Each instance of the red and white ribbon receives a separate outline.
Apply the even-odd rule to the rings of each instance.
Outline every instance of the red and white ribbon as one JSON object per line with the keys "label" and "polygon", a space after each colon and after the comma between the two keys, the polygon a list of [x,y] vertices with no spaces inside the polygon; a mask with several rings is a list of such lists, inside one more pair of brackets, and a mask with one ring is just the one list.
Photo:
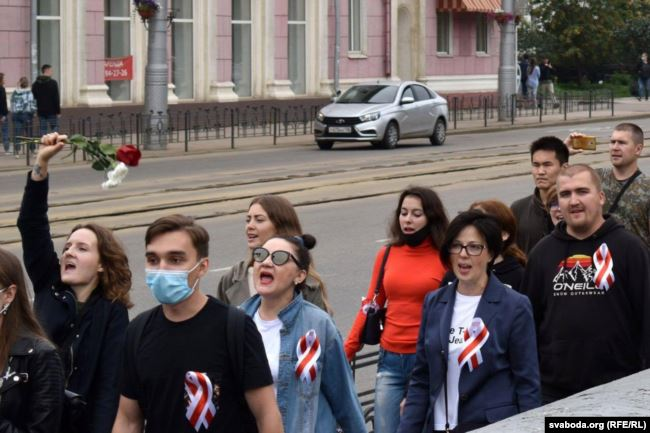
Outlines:
{"label": "red and white ribbon", "polygon": [[593,260],[596,270],[594,277],[594,282],[599,289],[605,291],[609,290],[615,281],[615,277],[613,271],[613,259],[606,243],[602,243],[593,256]]}
{"label": "red and white ribbon", "polygon": [[315,380],[318,372],[317,369],[317,362],[321,353],[320,343],[314,329],[310,329],[305,335],[301,337],[297,345],[296,350],[298,358],[295,368],[296,376],[305,383],[310,383]]}
{"label": "red and white ribbon", "polygon": [[213,385],[206,373],[188,371],[185,376],[185,390],[188,396],[188,400],[186,412],[186,417],[194,429],[198,432],[203,426],[207,430],[216,413],[216,408],[212,400],[213,392]]}
{"label": "red and white ribbon", "polygon": [[462,351],[458,357],[458,362],[461,370],[466,362],[470,371],[470,372],[477,368],[483,361],[480,349],[486,342],[489,336],[489,332],[481,318],[477,317],[473,319],[469,328],[465,329],[464,334],[465,345]]}

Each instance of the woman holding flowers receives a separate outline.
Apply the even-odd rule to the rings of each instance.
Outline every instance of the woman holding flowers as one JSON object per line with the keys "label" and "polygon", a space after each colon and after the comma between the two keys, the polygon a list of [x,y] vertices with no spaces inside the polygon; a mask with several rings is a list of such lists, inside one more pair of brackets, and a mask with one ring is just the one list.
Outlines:
{"label": "woman holding flowers", "polygon": [[110,433],[116,413],[119,397],[118,384],[118,369],[128,321],[127,309],[131,306],[129,295],[131,276],[127,257],[121,245],[109,229],[92,223],[80,225],[73,228],[65,243],[60,260],[55,251],[51,237],[47,213],[49,184],[48,163],[65,145],[67,136],[53,133],[41,137],[41,144],[34,167],[29,173],[18,220],[18,227],[21,234],[25,266],[33,285],[35,296],[34,309],[47,335],[58,347],[63,363],[68,390],[81,395],[87,404],[84,413],[64,420],[63,430],[68,432]]}
{"label": "woman holding flowers", "polygon": [[337,424],[347,433],[359,433],[367,431],[355,389],[350,367],[346,359],[340,335],[329,315],[303,298],[303,291],[311,261],[309,250],[317,243],[313,236],[305,234],[300,236],[274,236],[252,251],[254,266],[253,276],[257,294],[240,306],[254,321],[262,337],[272,376],[285,431],[293,433],[310,433],[335,432]]}

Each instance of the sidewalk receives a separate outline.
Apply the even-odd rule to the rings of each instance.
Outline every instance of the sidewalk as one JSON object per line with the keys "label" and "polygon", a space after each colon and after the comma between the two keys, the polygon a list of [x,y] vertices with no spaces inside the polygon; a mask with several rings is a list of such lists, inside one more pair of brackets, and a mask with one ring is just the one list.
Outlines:
{"label": "sidewalk", "polygon": [[[538,116],[516,117],[513,125],[510,121],[499,121],[495,119],[488,119],[486,128],[484,119],[464,120],[458,120],[456,130],[452,118],[448,127],[448,135],[479,133],[557,125],[568,125],[591,122],[597,122],[615,119],[621,121],[625,119],[631,120],[650,117],[650,104],[632,97],[615,99],[615,113],[612,118],[611,110],[593,111],[590,119],[587,111],[568,113],[565,121],[563,113],[543,115],[541,124]],[[275,147],[272,136],[264,136],[236,138],[234,150],[231,146],[231,138],[212,140],[190,141],[186,153],[184,142],[169,143],[167,150],[142,150],[143,158],[158,158],[175,157],[186,154],[196,155],[215,152],[228,152],[246,150],[268,149],[273,147],[284,148],[288,147],[309,146],[316,147],[312,134],[291,136],[279,136]],[[28,163],[26,155],[21,155],[20,159],[2,154],[0,158],[0,171],[9,171],[22,170],[34,163],[33,155]],[[62,152],[52,163],[56,165],[83,165],[82,154],[78,151],[76,163],[72,156],[62,159],[70,152]]]}

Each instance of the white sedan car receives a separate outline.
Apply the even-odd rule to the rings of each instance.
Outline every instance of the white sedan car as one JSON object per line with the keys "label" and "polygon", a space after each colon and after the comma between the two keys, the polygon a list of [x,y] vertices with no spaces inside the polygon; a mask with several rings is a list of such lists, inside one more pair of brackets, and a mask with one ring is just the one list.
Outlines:
{"label": "white sedan car", "polygon": [[314,127],[315,140],[320,149],[331,149],[335,141],[370,141],[374,146],[391,149],[395,147],[400,138],[429,138],[432,145],[442,145],[445,141],[448,122],[448,107],[446,99],[418,82],[386,82],[355,85],[349,89],[334,102],[322,108],[317,115]]}

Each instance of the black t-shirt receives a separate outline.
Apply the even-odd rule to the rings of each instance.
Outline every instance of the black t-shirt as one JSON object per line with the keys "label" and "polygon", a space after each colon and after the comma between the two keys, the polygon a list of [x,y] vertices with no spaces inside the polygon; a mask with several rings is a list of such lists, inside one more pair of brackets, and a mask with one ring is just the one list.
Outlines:
{"label": "black t-shirt", "polygon": [[[243,397],[243,391],[268,386],[273,383],[262,340],[252,320],[246,316],[243,375],[243,390],[231,368],[227,342],[227,306],[210,297],[205,306],[192,318],[182,322],[172,322],[166,319],[160,306],[154,309],[143,331],[137,349],[134,340],[136,327],[131,324],[127,331],[127,340],[124,358],[121,392],[125,397],[138,401],[145,420],[145,431],[159,433],[194,433],[215,432],[234,433],[247,431],[255,424]],[[202,395],[211,395],[211,399],[201,399]]]}

